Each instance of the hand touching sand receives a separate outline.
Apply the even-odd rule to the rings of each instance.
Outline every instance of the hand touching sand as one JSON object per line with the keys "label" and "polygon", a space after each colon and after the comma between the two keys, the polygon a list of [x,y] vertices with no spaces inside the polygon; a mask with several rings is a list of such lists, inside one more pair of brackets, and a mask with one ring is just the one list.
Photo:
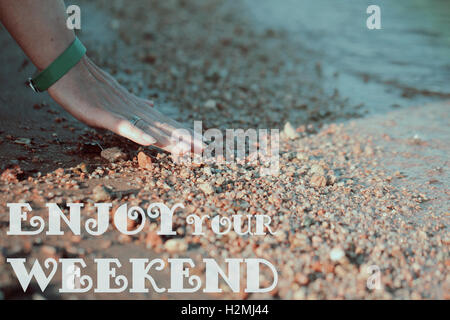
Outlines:
{"label": "hand touching sand", "polygon": [[[173,154],[181,154],[193,151],[195,146],[202,146],[202,141],[193,141],[193,134],[179,123],[165,116],[153,108],[153,102],[138,97],[132,94],[118,83],[113,77],[99,68],[89,58],[84,57],[76,67],[49,89],[49,93],[54,100],[79,120],[91,126],[109,130],[144,146],[154,145]],[[177,140],[182,142],[177,144],[173,139],[174,134],[182,131],[179,129],[184,129],[182,138]]]}

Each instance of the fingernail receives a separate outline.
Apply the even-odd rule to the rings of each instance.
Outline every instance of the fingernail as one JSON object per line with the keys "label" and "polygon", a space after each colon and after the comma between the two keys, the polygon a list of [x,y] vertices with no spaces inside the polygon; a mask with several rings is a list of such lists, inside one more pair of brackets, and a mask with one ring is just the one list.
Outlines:
{"label": "fingernail", "polygon": [[148,144],[153,144],[157,142],[156,139],[155,139],[151,136],[147,134],[143,134],[142,137],[144,141]]}

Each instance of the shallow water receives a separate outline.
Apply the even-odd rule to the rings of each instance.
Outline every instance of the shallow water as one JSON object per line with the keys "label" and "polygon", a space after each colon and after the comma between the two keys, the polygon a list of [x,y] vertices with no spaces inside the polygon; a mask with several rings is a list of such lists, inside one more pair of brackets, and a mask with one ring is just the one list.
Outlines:
{"label": "shallow water", "polygon": [[[285,30],[290,33],[292,41],[298,41],[305,47],[316,52],[309,58],[322,60],[325,74],[331,75],[338,71],[340,76],[327,85],[337,87],[343,95],[350,97],[354,103],[363,102],[369,111],[383,111],[393,105],[408,105],[420,103],[433,98],[450,98],[450,0],[403,0],[397,1],[379,0],[375,1],[323,0],[246,0],[245,5],[250,17],[255,19],[262,28],[272,28],[278,30]],[[366,9],[372,3],[381,7],[381,30],[369,30],[366,25],[367,16]]]}

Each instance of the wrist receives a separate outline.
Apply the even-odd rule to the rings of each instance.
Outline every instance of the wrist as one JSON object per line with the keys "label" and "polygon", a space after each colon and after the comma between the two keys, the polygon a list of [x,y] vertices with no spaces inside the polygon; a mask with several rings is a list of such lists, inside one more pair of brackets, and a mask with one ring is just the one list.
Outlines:
{"label": "wrist", "polygon": [[87,61],[88,58],[85,54],[78,63],[62,77],[56,82],[48,89],[49,94],[53,97],[55,95],[59,92],[69,89],[73,89],[79,84],[89,79],[89,64]]}
{"label": "wrist", "polygon": [[42,92],[46,91],[68,73],[75,67],[86,54],[86,49],[78,38],[74,38],[76,39],[44,70],[35,75],[32,79],[29,80],[29,84],[32,89],[37,92]]}

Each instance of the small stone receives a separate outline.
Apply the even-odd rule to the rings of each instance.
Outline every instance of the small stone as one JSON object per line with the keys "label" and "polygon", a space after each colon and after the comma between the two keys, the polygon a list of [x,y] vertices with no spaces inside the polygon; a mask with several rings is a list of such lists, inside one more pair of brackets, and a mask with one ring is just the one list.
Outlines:
{"label": "small stone", "polygon": [[216,185],[220,185],[219,186],[223,184],[225,182],[225,178],[224,177],[220,177],[215,180]]}
{"label": "small stone", "polygon": [[151,157],[146,154],[143,152],[139,152],[138,155],[138,163],[139,167],[144,169],[151,170],[153,167]]}
{"label": "small stone", "polygon": [[96,202],[106,201],[111,199],[111,190],[102,185],[98,185],[93,189],[92,194],[93,200]]}
{"label": "small stone", "polygon": [[310,184],[315,187],[325,187],[327,183],[327,179],[324,176],[320,175],[313,175],[310,181]]}
{"label": "small stone", "polygon": [[180,177],[184,179],[185,179],[189,178],[190,174],[189,170],[185,168],[183,168],[180,172]]}
{"label": "small stone", "polygon": [[283,131],[287,138],[291,139],[292,140],[299,138],[299,135],[289,122],[287,122],[284,127],[284,129]]}
{"label": "small stone", "polygon": [[47,300],[45,297],[37,293],[34,293],[31,298],[33,299],[31,300]]}
{"label": "small stone", "polygon": [[107,249],[111,246],[112,242],[113,241],[107,240],[101,240],[100,242],[99,240],[98,247],[100,249]]}
{"label": "small stone", "polygon": [[209,195],[215,192],[214,191],[214,190],[212,186],[208,183],[203,183],[199,185],[200,190],[202,190],[205,194]]}
{"label": "small stone", "polygon": [[216,101],[212,99],[211,99],[207,101],[206,101],[204,105],[205,108],[210,109],[216,109],[217,105]]}
{"label": "small stone", "polygon": [[335,183],[337,179],[337,177],[333,175],[329,175],[327,179],[327,183],[328,185],[332,185],[335,184]]}
{"label": "small stone", "polygon": [[10,183],[17,183],[18,181],[18,175],[22,173],[22,170],[17,166],[13,167],[15,168],[11,168],[4,170],[0,176],[0,180]]}
{"label": "small stone", "polygon": [[73,258],[78,257],[78,251],[76,247],[72,246],[67,246],[69,247],[64,248],[64,256],[68,258]]}
{"label": "small stone", "polygon": [[340,248],[336,247],[337,248],[333,248],[330,252],[330,259],[333,261],[338,261],[342,259],[345,255],[344,251]]}
{"label": "small stone", "polygon": [[325,173],[325,171],[323,167],[319,165],[316,164],[312,165],[312,166],[310,170],[310,174],[314,175],[315,174],[320,175],[324,175]]}
{"label": "small stone", "polygon": [[362,152],[361,145],[358,143],[356,143],[353,147],[353,153],[357,155],[360,155]]}
{"label": "small stone", "polygon": [[299,152],[296,153],[296,158],[301,161],[307,161],[309,158],[306,154]]}
{"label": "small stone", "polygon": [[122,234],[120,234],[118,238],[119,243],[123,244],[127,243],[131,243],[132,242],[132,238],[128,235]]}
{"label": "small stone", "polygon": [[40,251],[44,256],[49,257],[54,257],[56,254],[56,248],[50,246],[45,245],[41,247]]}
{"label": "small stone", "polygon": [[427,240],[428,238],[427,233],[421,230],[418,231],[419,239],[423,240]]}
{"label": "small stone", "polygon": [[365,155],[368,156],[373,156],[374,154],[374,149],[373,151],[372,147],[368,146],[366,146],[364,150]]}
{"label": "small stone", "polygon": [[161,238],[156,232],[152,231],[148,233],[145,240],[146,246],[148,248],[152,248],[159,247],[163,242]]}
{"label": "small stone", "polygon": [[122,151],[118,148],[116,147],[111,148],[105,149],[101,151],[101,157],[102,157],[112,163],[120,161],[124,161],[127,160],[127,154]]}
{"label": "small stone", "polygon": [[306,297],[305,290],[302,288],[300,289],[294,293],[293,298],[295,300],[304,300]]}
{"label": "small stone", "polygon": [[295,281],[299,284],[303,286],[307,285],[309,283],[309,279],[306,275],[302,273],[299,273],[295,275]]}
{"label": "small stone", "polygon": [[74,243],[79,244],[81,241],[81,236],[77,235],[72,235],[70,239],[71,242]]}
{"label": "small stone", "polygon": [[167,241],[166,241],[164,245],[165,249],[170,253],[181,253],[186,251],[188,246],[185,240],[183,239],[171,239]]}
{"label": "small stone", "polygon": [[25,138],[19,138],[15,140],[14,139],[14,143],[22,145],[30,145],[31,143],[31,139]]}

